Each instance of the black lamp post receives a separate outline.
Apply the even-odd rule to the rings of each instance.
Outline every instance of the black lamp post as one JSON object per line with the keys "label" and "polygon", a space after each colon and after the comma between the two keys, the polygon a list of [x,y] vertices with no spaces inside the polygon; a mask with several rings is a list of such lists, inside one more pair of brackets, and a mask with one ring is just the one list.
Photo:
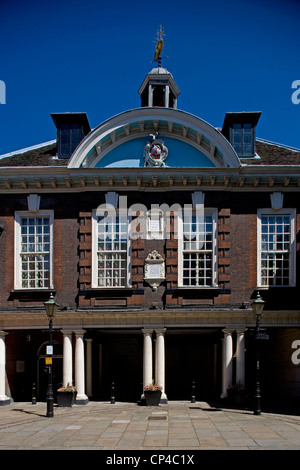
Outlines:
{"label": "black lamp post", "polygon": [[260,378],[260,347],[259,349],[261,335],[260,324],[263,312],[265,302],[261,298],[258,291],[255,301],[251,305],[254,315],[256,322],[255,332],[256,354],[256,383],[255,398],[254,415],[261,415],[261,401]]}
{"label": "black lamp post", "polygon": [[54,399],[53,394],[53,385],[52,364],[52,360],[53,348],[52,337],[53,329],[52,327],[53,323],[53,319],[56,313],[58,305],[55,303],[53,295],[51,293],[49,301],[44,302],[44,304],[49,322],[49,349],[46,353],[52,356],[49,358],[48,369],[48,374],[47,397],[47,412],[46,417],[54,417],[53,408]]}

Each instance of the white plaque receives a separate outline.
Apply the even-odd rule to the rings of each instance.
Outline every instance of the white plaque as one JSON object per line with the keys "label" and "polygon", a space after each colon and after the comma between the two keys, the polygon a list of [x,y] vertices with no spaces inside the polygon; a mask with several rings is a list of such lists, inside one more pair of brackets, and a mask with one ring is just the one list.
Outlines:
{"label": "white plaque", "polygon": [[161,263],[156,263],[154,264],[149,264],[148,269],[148,277],[151,278],[161,278],[162,276],[162,267]]}

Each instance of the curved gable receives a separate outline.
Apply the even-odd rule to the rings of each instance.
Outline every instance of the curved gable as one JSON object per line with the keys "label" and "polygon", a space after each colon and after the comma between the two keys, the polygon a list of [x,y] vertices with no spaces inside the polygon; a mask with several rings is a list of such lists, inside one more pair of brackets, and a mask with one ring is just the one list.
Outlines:
{"label": "curved gable", "polygon": [[116,168],[125,168],[144,167],[144,146],[151,141],[151,135],[158,133],[158,137],[168,149],[168,155],[165,161],[165,167],[218,168],[233,168],[241,166],[239,160],[233,148],[224,136],[208,123],[194,116],[184,112],[168,108],[140,108],[117,115],[105,122],[88,134],[75,151],[69,162],[68,168],[103,168],[107,167]]}

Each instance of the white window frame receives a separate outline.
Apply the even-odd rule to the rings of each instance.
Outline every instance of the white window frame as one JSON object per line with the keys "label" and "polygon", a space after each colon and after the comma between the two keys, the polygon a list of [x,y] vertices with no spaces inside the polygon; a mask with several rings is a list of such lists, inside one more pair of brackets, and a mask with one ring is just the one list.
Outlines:
{"label": "white window frame", "polygon": [[[262,209],[258,210],[257,217],[257,281],[258,287],[262,289],[266,289],[270,287],[295,287],[296,283],[296,209],[288,209],[284,208],[282,209]],[[289,262],[289,284],[272,284],[262,285],[262,252],[263,254],[262,245],[262,216],[290,216],[290,239]],[[274,253],[286,253],[286,250],[274,250]]]}
{"label": "white window frame", "polygon": [[[54,288],[53,283],[53,243],[54,221],[54,211],[16,211],[15,214],[15,219],[14,226],[15,224],[14,237],[14,285],[16,290],[48,290]],[[22,287],[22,277],[21,242],[22,244],[21,224],[22,218],[37,218],[40,217],[49,217],[49,271],[50,269],[49,278],[49,286],[45,287]],[[33,251],[32,254],[37,254],[38,252]]]}
{"label": "white window frame", "polygon": [[[100,286],[98,283],[98,219],[97,210],[95,209],[92,213],[92,288],[97,289],[125,289],[131,287],[131,251],[130,228],[130,220],[127,214],[127,255],[126,262],[127,272],[126,270],[127,277],[125,285],[121,286],[112,286],[106,285]],[[115,210],[115,215],[118,216],[118,209]]]}
{"label": "white window frame", "polygon": [[178,285],[180,288],[193,289],[205,289],[216,288],[218,285],[217,253],[217,220],[218,214],[217,209],[213,208],[204,208],[204,216],[212,216],[212,276],[212,281],[211,285],[183,285],[183,257],[184,253],[183,246],[183,215],[182,210],[178,215]]}

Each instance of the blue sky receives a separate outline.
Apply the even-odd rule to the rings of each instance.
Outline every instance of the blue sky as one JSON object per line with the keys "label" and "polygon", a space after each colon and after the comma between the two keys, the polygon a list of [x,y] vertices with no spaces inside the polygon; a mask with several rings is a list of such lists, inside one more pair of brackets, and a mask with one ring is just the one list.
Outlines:
{"label": "blue sky", "polygon": [[112,0],[108,1],[83,0],[0,0],[0,79],[6,86],[6,104],[0,104],[0,155],[54,139],[56,134],[50,112],[86,112],[92,128],[114,115],[140,106],[138,90],[146,75],[156,65],[151,62],[154,55],[156,31],[161,23],[165,29],[163,57],[162,65],[171,72],[181,92],[178,101],[178,108],[200,117],[214,126],[221,127],[226,112],[241,111],[262,111],[256,136],[300,149],[300,104],[296,105],[292,103],[292,83],[300,78],[299,44],[300,28],[300,0],[246,0],[208,1],[198,0],[149,2]]}

